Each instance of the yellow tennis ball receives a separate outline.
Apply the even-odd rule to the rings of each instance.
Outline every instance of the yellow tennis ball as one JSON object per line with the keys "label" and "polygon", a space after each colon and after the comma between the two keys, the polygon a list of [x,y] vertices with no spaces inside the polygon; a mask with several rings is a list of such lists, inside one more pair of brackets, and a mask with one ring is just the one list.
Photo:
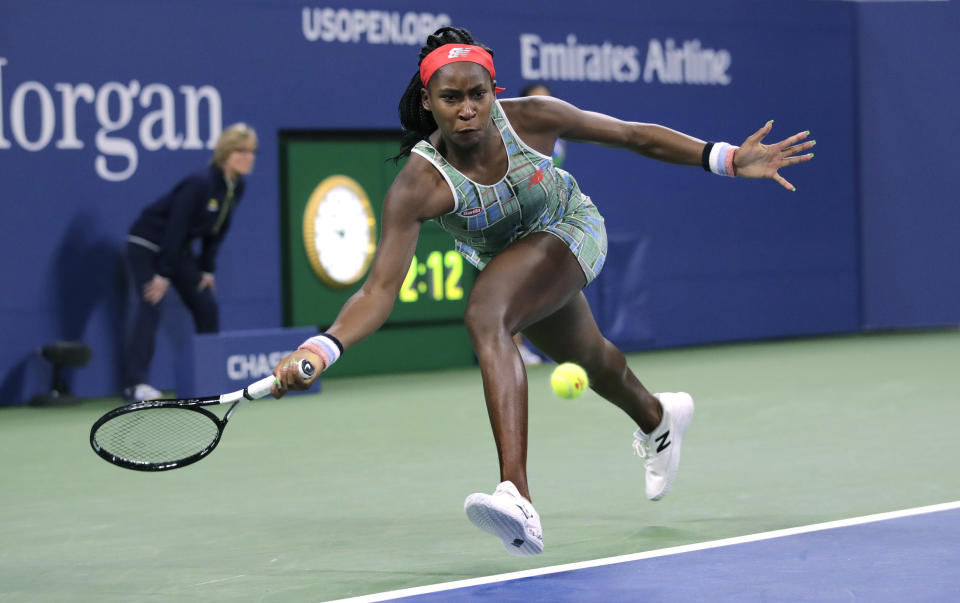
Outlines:
{"label": "yellow tennis ball", "polygon": [[561,398],[568,399],[572,399],[578,397],[585,391],[589,384],[587,375],[583,368],[574,363],[567,362],[557,366],[552,373],[550,379],[552,388],[555,394]]}

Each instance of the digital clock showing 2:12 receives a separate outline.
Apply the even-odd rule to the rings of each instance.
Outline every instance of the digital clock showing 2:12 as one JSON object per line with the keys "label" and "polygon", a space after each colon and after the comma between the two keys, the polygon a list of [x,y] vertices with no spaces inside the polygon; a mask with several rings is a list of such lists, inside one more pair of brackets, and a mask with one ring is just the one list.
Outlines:
{"label": "digital clock showing 2:12", "polygon": [[428,222],[423,226],[417,249],[403,281],[392,313],[388,322],[421,321],[462,319],[467,297],[477,272],[454,248],[452,237],[435,224]]}
{"label": "digital clock showing 2:12", "polygon": [[463,299],[464,291],[461,280],[463,275],[463,258],[458,252],[451,250],[444,252],[434,249],[423,262],[415,256],[412,261],[401,288],[398,298],[401,303],[413,303],[418,301],[421,295],[427,295],[435,301],[447,300],[454,301]]}

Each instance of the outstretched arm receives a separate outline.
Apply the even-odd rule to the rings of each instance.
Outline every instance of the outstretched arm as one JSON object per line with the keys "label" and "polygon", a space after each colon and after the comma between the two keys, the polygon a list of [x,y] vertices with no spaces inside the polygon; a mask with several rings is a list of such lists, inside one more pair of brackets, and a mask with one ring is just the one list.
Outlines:
{"label": "outstretched arm", "polygon": [[[562,100],[550,97],[530,97],[502,102],[522,139],[539,149],[552,149],[553,141],[558,137],[573,141],[584,142],[625,149],[661,161],[683,165],[700,166],[706,142],[702,140],[657,124],[624,121],[604,114],[582,110]],[[787,189],[794,190],[793,186],[779,175],[778,170],[783,167],[810,160],[813,154],[800,154],[812,147],[816,142],[802,142],[809,136],[809,132],[802,132],[769,146],[760,143],[772,128],[772,120],[746,140],[733,156],[734,176],[750,178],[767,178],[775,180]]]}
{"label": "outstretched arm", "polygon": [[[334,323],[326,332],[330,341],[323,341],[321,346],[305,345],[282,360],[273,371],[279,383],[272,391],[275,397],[280,397],[289,389],[305,389],[311,386],[316,377],[343,351],[367,337],[380,328],[389,316],[415,251],[422,222],[448,211],[452,206],[451,194],[447,188],[438,188],[435,181],[441,177],[434,170],[433,174],[424,170],[425,161],[411,159],[397,177],[384,199],[380,239],[370,272],[363,285],[342,307]],[[305,380],[300,377],[297,365],[301,359],[307,359],[318,368],[313,379]],[[334,354],[333,358],[325,351],[324,346]]]}

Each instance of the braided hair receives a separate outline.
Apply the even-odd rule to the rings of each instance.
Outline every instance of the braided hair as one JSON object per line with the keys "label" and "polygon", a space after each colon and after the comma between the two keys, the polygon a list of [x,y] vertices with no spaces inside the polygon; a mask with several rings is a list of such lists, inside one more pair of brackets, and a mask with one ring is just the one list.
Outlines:
{"label": "braided hair", "polygon": [[[438,128],[432,113],[423,108],[420,91],[423,87],[418,70],[412,78],[401,98],[398,107],[398,113],[403,130],[402,135],[400,152],[392,158],[396,162],[410,155],[412,149],[420,140],[424,140]],[[479,46],[493,55],[493,51],[484,45],[476,42],[468,30],[448,26],[440,28],[428,37],[426,43],[420,50],[418,64],[435,49],[446,44],[466,44]]]}

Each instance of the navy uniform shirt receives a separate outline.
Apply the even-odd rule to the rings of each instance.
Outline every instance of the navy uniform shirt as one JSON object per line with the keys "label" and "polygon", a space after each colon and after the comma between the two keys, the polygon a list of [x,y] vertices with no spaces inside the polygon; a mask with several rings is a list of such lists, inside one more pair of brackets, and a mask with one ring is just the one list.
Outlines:
{"label": "navy uniform shirt", "polygon": [[169,192],[146,207],[130,229],[130,235],[147,241],[157,246],[156,270],[158,274],[168,278],[176,272],[181,253],[189,252],[194,240],[202,241],[199,262],[201,271],[214,273],[217,250],[229,228],[232,211],[244,193],[244,180],[238,176],[231,192],[228,187],[224,173],[219,167],[212,166],[207,169],[192,174],[183,179]]}

